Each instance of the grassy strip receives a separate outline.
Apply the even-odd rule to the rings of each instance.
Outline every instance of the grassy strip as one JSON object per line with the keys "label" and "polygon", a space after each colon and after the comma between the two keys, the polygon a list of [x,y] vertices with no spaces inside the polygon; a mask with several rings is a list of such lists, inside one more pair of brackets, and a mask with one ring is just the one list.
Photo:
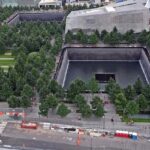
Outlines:
{"label": "grassy strip", "polygon": [[14,65],[15,61],[13,60],[0,60],[0,66],[4,66],[7,65],[5,66],[10,65]]}
{"label": "grassy strip", "polygon": [[11,55],[0,55],[0,58],[15,58]]}
{"label": "grassy strip", "polygon": [[142,123],[146,122],[144,123],[150,123],[150,118],[124,118],[122,117],[121,119],[122,121],[127,123],[128,122],[132,122],[130,121],[137,122],[144,122]]}
{"label": "grassy strip", "polygon": [[133,118],[131,119],[135,122],[141,122],[150,123],[150,118]]}
{"label": "grassy strip", "polygon": [[4,68],[9,68],[9,66],[0,66],[0,67],[6,69]]}

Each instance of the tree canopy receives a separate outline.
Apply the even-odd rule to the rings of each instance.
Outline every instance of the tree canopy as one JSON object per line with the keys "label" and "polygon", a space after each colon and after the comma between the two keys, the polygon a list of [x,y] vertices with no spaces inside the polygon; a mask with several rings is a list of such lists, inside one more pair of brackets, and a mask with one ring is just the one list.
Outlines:
{"label": "tree canopy", "polygon": [[62,103],[58,108],[57,113],[59,115],[62,117],[63,117],[67,116],[70,112],[70,111],[67,107],[67,106]]}

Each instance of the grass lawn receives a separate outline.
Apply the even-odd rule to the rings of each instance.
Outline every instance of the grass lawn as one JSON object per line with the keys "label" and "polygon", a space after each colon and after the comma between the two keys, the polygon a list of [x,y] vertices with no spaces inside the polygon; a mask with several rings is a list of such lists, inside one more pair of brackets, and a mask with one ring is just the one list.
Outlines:
{"label": "grass lawn", "polygon": [[0,60],[0,66],[7,66],[14,65],[15,61],[13,60]]}
{"label": "grass lawn", "polygon": [[133,120],[133,122],[140,122],[143,123],[141,122],[146,123],[150,123],[150,118],[123,118],[122,116],[121,120],[124,122],[131,122],[129,121]]}
{"label": "grass lawn", "polygon": [[12,66],[13,67],[15,62],[14,58],[11,54],[10,52],[9,55],[7,54],[0,55],[0,67],[4,69],[5,72],[7,72],[9,67]]}
{"label": "grass lawn", "polygon": [[15,58],[11,55],[0,55],[0,58]]}
{"label": "grass lawn", "polygon": [[133,118],[132,120],[135,122],[143,122],[150,123],[150,118]]}

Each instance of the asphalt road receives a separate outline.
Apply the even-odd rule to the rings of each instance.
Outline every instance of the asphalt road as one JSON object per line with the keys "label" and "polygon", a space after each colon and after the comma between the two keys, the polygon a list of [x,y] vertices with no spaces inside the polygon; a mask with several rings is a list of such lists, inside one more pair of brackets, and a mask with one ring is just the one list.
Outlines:
{"label": "asphalt road", "polygon": [[[84,146],[71,145],[59,143],[48,142],[42,141],[33,140],[29,139],[30,140],[26,139],[14,138],[6,137],[2,137],[3,145],[10,145],[14,148],[17,148],[23,150],[78,150],[76,149],[81,150],[91,150],[91,148],[83,147]],[[99,149],[93,149],[96,150],[102,150],[98,148]]]}
{"label": "asphalt road", "polygon": [[[3,145],[11,145],[13,147],[11,148],[6,149],[9,150],[40,150],[140,150],[148,150],[147,148],[145,149],[144,146],[137,147],[139,146],[137,145],[130,145],[130,149],[126,147],[115,148],[109,147],[110,146],[108,142],[107,145],[108,146],[97,147],[98,148],[89,147],[85,147],[76,145],[70,145],[62,143],[54,143],[49,141],[49,142],[34,140],[16,138],[2,137],[3,144],[2,146],[1,144],[0,146],[0,150]],[[5,148],[4,150],[6,150]]]}

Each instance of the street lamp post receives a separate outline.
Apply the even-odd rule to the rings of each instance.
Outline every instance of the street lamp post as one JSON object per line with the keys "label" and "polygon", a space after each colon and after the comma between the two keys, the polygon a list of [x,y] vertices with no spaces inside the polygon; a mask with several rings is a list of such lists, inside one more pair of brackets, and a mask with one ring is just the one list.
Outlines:
{"label": "street lamp post", "polygon": [[93,149],[93,140],[91,135],[91,150]]}
{"label": "street lamp post", "polygon": [[105,129],[105,114],[103,117],[103,129]]}

